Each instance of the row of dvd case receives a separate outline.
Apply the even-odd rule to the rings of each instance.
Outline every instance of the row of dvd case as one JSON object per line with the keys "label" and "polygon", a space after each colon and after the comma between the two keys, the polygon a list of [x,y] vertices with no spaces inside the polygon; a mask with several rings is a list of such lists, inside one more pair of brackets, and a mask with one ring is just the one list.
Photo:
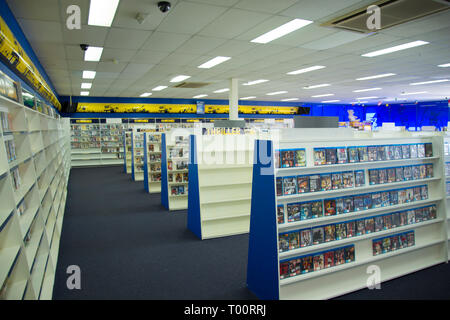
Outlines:
{"label": "row of dvd case", "polygon": [[307,193],[310,192],[317,192],[365,186],[365,175],[364,170],[358,170],[354,171],[350,171],[329,173],[308,175],[304,175],[281,177],[276,177],[276,188],[277,196],[283,196]]}
{"label": "row of dvd case", "polygon": [[301,256],[280,261],[280,279],[283,279],[300,275],[328,268],[336,267],[343,264],[355,261],[355,249],[354,245],[350,245],[343,247],[334,249],[316,253],[314,254]]}
{"label": "row of dvd case", "polygon": [[291,203],[284,205],[277,205],[277,211],[278,223],[282,225],[286,221],[290,223],[304,220],[320,218],[324,216],[331,216],[353,212],[357,212],[377,208],[424,200],[428,199],[428,185],[419,186],[364,194],[353,195],[335,198],[295,203]]}
{"label": "row of dvd case", "polygon": [[279,235],[279,251],[284,252],[313,245],[318,245],[327,242],[334,241],[370,234],[417,223],[430,220],[437,218],[437,210],[436,205],[429,206],[369,217],[337,223],[308,228],[281,233]]}
{"label": "row of dvd case", "polygon": [[383,238],[375,239],[372,241],[373,251],[373,256],[383,254],[413,246],[415,245],[415,235],[414,231],[409,231],[404,233],[393,235],[388,236]]}
{"label": "row of dvd case", "polygon": [[390,168],[370,169],[368,170],[369,180],[369,185],[391,183],[397,182],[431,178],[433,177],[433,164],[423,164],[421,165],[417,165],[394,167]]}
{"label": "row of dvd case", "polygon": [[275,168],[283,168],[302,167],[306,166],[306,149],[288,149],[284,150],[275,150]]}
{"label": "row of dvd case", "polygon": [[432,143],[421,143],[417,144],[386,145],[368,146],[340,147],[318,148],[314,148],[314,166],[362,162],[398,160],[403,159],[419,158],[432,157],[433,153],[432,147]]}

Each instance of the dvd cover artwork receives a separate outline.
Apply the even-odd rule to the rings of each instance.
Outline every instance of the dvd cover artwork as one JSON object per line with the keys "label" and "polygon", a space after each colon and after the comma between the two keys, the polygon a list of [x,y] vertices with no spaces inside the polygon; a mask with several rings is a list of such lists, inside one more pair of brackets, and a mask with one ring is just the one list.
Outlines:
{"label": "dvd cover artwork", "polygon": [[392,183],[396,182],[395,168],[387,168],[387,183]]}
{"label": "dvd cover artwork", "polygon": [[428,188],[425,184],[424,186],[421,186],[421,196],[422,200],[427,200],[429,196],[428,192]]}
{"label": "dvd cover artwork", "polygon": [[350,197],[344,197],[344,213],[354,212],[354,208],[353,197],[349,196]]}
{"label": "dvd cover artwork", "polygon": [[407,189],[406,190],[406,202],[408,203],[414,201],[414,195],[413,188],[409,188]]}
{"label": "dvd cover artwork", "polygon": [[308,203],[301,203],[300,206],[300,220],[305,220],[310,219],[312,218],[311,207],[310,203],[306,202]]}
{"label": "dvd cover artwork", "polygon": [[365,175],[363,170],[357,170],[359,171],[355,171],[355,187],[360,187],[365,185]]}
{"label": "dvd cover artwork", "polygon": [[290,232],[289,235],[289,250],[294,250],[300,248],[300,235],[298,231],[294,232]]}
{"label": "dvd cover artwork", "polygon": [[373,255],[375,256],[381,254],[382,254],[383,250],[382,249],[382,240],[373,240]]}
{"label": "dvd cover artwork", "polygon": [[320,200],[316,201],[312,201],[311,204],[311,208],[312,218],[318,218],[323,216],[323,210],[322,201]]}
{"label": "dvd cover artwork", "polygon": [[324,227],[325,237],[325,242],[335,241],[335,226],[333,223],[332,225],[328,225]]}
{"label": "dvd cover artwork", "polygon": [[359,162],[359,158],[358,149],[357,147],[348,147],[348,162],[350,163],[354,163]]}
{"label": "dvd cover artwork", "polygon": [[312,245],[312,238],[311,229],[300,230],[301,236],[301,247],[306,247]]}
{"label": "dvd cover artwork", "polygon": [[368,155],[368,161],[377,161],[377,153],[378,149],[377,146],[369,146],[367,147]]}
{"label": "dvd cover artwork", "polygon": [[276,190],[277,196],[281,196],[283,195],[283,191],[282,186],[283,186],[283,182],[281,177],[277,177],[276,180]]}
{"label": "dvd cover artwork", "polygon": [[386,157],[385,146],[378,146],[377,149],[377,161],[385,161],[386,159]]}
{"label": "dvd cover artwork", "polygon": [[323,148],[315,148],[314,151],[314,162],[315,166],[324,165],[326,164],[326,160],[325,149]]}
{"label": "dvd cover artwork", "polygon": [[415,238],[414,231],[410,231],[412,232],[408,232],[406,236],[407,236],[407,239],[408,247],[416,245],[415,244]]}
{"label": "dvd cover artwork", "polygon": [[400,182],[405,180],[404,177],[404,172],[403,167],[397,167],[395,168],[396,182]]}
{"label": "dvd cover artwork", "polygon": [[431,164],[427,164],[425,165],[426,167],[426,178],[432,178],[433,176],[433,165]]}
{"label": "dvd cover artwork", "polygon": [[331,177],[332,181],[332,189],[334,189],[334,190],[343,188],[343,178],[341,173],[332,173]]}
{"label": "dvd cover artwork", "polygon": [[296,177],[283,177],[283,194],[286,195],[293,195],[297,193],[297,183],[296,185],[297,180]]}
{"label": "dvd cover artwork", "polygon": [[336,200],[334,199],[328,199],[324,200],[324,206],[325,216],[331,216],[336,215]]}
{"label": "dvd cover artwork", "polygon": [[364,200],[364,208],[365,210],[373,208],[372,198],[371,194],[365,194],[364,196],[363,194]]}
{"label": "dvd cover artwork", "polygon": [[337,149],[335,148],[327,148],[325,149],[326,155],[326,164],[329,165],[336,164],[337,162]]}
{"label": "dvd cover artwork", "polygon": [[280,156],[280,152],[279,150],[275,150],[274,155],[274,159],[275,163],[274,166],[276,168],[281,168]]}
{"label": "dvd cover artwork", "polygon": [[300,205],[296,203],[292,204],[287,204],[287,210],[288,222],[292,222],[299,221],[300,219]]}
{"label": "dvd cover artwork", "polygon": [[404,233],[399,235],[399,245],[400,249],[406,248],[408,246],[406,233]]}
{"label": "dvd cover artwork", "polygon": [[421,193],[421,188],[419,187],[414,187],[413,189],[414,201],[418,201],[422,200]]}
{"label": "dvd cover artwork", "polygon": [[335,261],[334,251],[329,251],[324,253],[324,266],[325,268],[329,268],[334,266],[334,259]]}
{"label": "dvd cover artwork", "polygon": [[281,153],[281,162],[282,168],[287,168],[294,167],[294,151],[292,150],[282,150]]}
{"label": "dvd cover artwork", "polygon": [[328,191],[332,189],[331,175],[329,174],[324,174],[320,175],[320,181],[321,191]]}
{"label": "dvd cover artwork", "polygon": [[436,205],[433,205],[429,207],[429,213],[430,219],[436,219],[437,217],[437,209]]}
{"label": "dvd cover artwork", "polygon": [[374,219],[374,228],[375,232],[378,232],[384,230],[383,216],[376,216]]}
{"label": "dvd cover artwork", "polygon": [[313,256],[314,267],[314,271],[319,271],[323,269],[324,269],[324,254],[317,254]]}
{"label": "dvd cover artwork", "polygon": [[346,188],[353,188],[354,186],[354,175],[352,171],[342,172],[342,179],[343,187]]}
{"label": "dvd cover artwork", "polygon": [[341,265],[345,263],[345,249],[343,248],[339,248],[334,251],[335,253],[335,266]]}
{"label": "dvd cover artwork", "polygon": [[379,183],[379,178],[378,173],[379,173],[378,169],[370,169],[368,170],[369,174],[369,183],[370,185],[374,185]]}
{"label": "dvd cover artwork", "polygon": [[309,184],[309,176],[297,176],[297,181],[298,193],[306,193],[310,191]]}
{"label": "dvd cover artwork", "polygon": [[324,228],[322,227],[312,228],[313,238],[313,244],[315,245],[320,244],[324,242]]}
{"label": "dvd cover artwork", "polygon": [[290,277],[292,277],[298,275],[302,273],[302,268],[301,263],[302,265],[302,259],[298,258],[297,259],[293,259],[289,261]]}
{"label": "dvd cover artwork", "polygon": [[368,150],[367,146],[362,146],[358,147],[358,153],[359,161],[361,162],[365,162],[369,161],[368,158]]}
{"label": "dvd cover artwork", "polygon": [[306,153],[305,149],[298,149],[294,151],[294,157],[295,161],[294,163],[295,167],[302,167],[306,166]]}
{"label": "dvd cover artwork", "polygon": [[417,145],[418,149],[418,158],[424,158],[425,156],[425,145],[423,144],[419,144]]}
{"label": "dvd cover artwork", "polygon": [[423,210],[421,208],[417,208],[413,211],[415,211],[415,222],[418,223],[424,221],[423,212]]}
{"label": "dvd cover artwork", "polygon": [[407,213],[407,223],[410,224],[414,224],[415,222],[415,210],[408,210]]}
{"label": "dvd cover artwork", "polygon": [[420,165],[419,167],[420,175],[420,179],[424,179],[427,178],[427,169],[426,165]]}
{"label": "dvd cover artwork", "polygon": [[355,261],[355,248],[352,244],[352,246],[348,246],[344,248],[345,259],[345,263],[349,263]]}
{"label": "dvd cover artwork", "polygon": [[387,156],[387,160],[395,160],[395,146],[393,145],[389,145],[388,148]]}
{"label": "dvd cover artwork", "polygon": [[404,176],[404,180],[408,181],[411,180],[412,180],[412,167],[410,166],[404,166],[403,169]]}
{"label": "dvd cover artwork", "polygon": [[381,193],[372,193],[372,206],[373,208],[377,208],[381,207]]}
{"label": "dvd cover artwork", "polygon": [[389,237],[387,237],[382,239],[382,253],[387,253],[391,251],[391,242]]}
{"label": "dvd cover artwork", "polygon": [[412,173],[413,180],[417,180],[420,179],[420,166],[419,166],[415,165],[417,166],[412,166],[412,172],[413,174]]}
{"label": "dvd cover artwork", "polygon": [[281,262],[280,265],[280,279],[284,279],[289,277],[290,275],[289,261],[285,261],[287,262]]}
{"label": "dvd cover artwork", "polygon": [[352,220],[354,221],[350,221],[346,222],[347,239],[355,236],[356,234],[356,221]]}
{"label": "dvd cover artwork", "polygon": [[356,234],[357,236],[364,235],[366,233],[365,228],[365,221],[362,219],[356,221]]}
{"label": "dvd cover artwork", "polygon": [[347,238],[347,236],[346,223],[339,223],[341,224],[336,224],[335,228],[336,240],[339,240]]}
{"label": "dvd cover artwork", "polygon": [[393,146],[395,147],[394,159],[397,160],[403,159],[402,150],[402,149],[401,145],[397,145]]}
{"label": "dvd cover artwork", "polygon": [[357,195],[355,196],[354,197],[354,211],[359,211],[364,210],[364,197],[361,195]]}
{"label": "dvd cover artwork", "polygon": [[283,224],[285,222],[284,211],[284,206],[282,205],[278,205],[277,208],[277,212],[278,224]]}
{"label": "dvd cover artwork", "polygon": [[375,229],[374,218],[368,218],[364,220],[365,222],[365,232],[367,233],[371,233],[375,232]]}
{"label": "dvd cover artwork", "polygon": [[306,256],[302,258],[302,273],[308,273],[312,271],[313,271],[313,269],[312,256]]}
{"label": "dvd cover artwork", "polygon": [[407,198],[406,189],[400,189],[402,190],[398,190],[398,204],[403,204],[407,202]]}
{"label": "dvd cover artwork", "polygon": [[382,184],[387,183],[387,173],[386,169],[382,168],[384,169],[379,169],[378,172],[378,180],[379,184]]}
{"label": "dvd cover artwork", "polygon": [[391,251],[393,251],[398,250],[400,246],[399,245],[399,239],[398,235],[395,235],[391,237]]}
{"label": "dvd cover artwork", "polygon": [[283,233],[285,234],[279,234],[279,252],[284,252],[289,250],[289,234],[287,233]]}
{"label": "dvd cover artwork", "polygon": [[384,215],[383,216],[383,220],[384,230],[387,230],[392,228],[392,215],[388,214]]}
{"label": "dvd cover artwork", "polygon": [[336,200],[335,198],[336,204],[336,214],[339,215],[345,213],[344,210],[344,199],[342,198],[337,198]]}
{"label": "dvd cover artwork", "polygon": [[418,149],[417,144],[410,144],[410,154],[411,158],[417,158],[418,156]]}
{"label": "dvd cover artwork", "polygon": [[407,145],[401,145],[402,149],[402,153],[403,159],[409,159],[410,157],[410,149],[409,145],[405,144]]}
{"label": "dvd cover artwork", "polygon": [[385,192],[381,192],[381,207],[389,206],[390,204],[390,192],[388,191],[383,191]]}
{"label": "dvd cover artwork", "polygon": [[311,175],[309,179],[310,191],[310,192],[314,192],[321,191],[320,176],[318,175]]}
{"label": "dvd cover artwork", "polygon": [[408,224],[407,217],[407,212],[405,211],[401,211],[399,214],[400,219],[399,224],[401,226],[407,225]]}
{"label": "dvd cover artwork", "polygon": [[432,143],[425,143],[425,157],[432,157],[433,155]]}
{"label": "dvd cover artwork", "polygon": [[400,213],[398,212],[391,214],[392,218],[392,228],[395,228],[400,226]]}
{"label": "dvd cover artwork", "polygon": [[341,164],[346,163],[347,163],[348,157],[347,152],[347,148],[343,147],[338,147],[337,150],[337,163]]}

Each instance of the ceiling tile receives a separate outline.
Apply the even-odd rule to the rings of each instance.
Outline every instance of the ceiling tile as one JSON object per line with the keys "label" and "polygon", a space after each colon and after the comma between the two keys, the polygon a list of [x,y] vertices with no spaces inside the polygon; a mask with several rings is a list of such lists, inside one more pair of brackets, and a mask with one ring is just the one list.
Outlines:
{"label": "ceiling tile", "polygon": [[250,10],[264,12],[272,14],[276,14],[290,7],[299,1],[297,0],[275,0],[277,1],[269,0],[243,0],[234,6],[237,8]]}
{"label": "ceiling tile", "polygon": [[176,51],[176,53],[183,54],[194,54],[198,55],[203,54],[216,48],[228,40],[221,38],[198,36],[194,36],[188,40],[181,45]]}
{"label": "ceiling tile", "polygon": [[[151,31],[134,30],[130,31],[129,29],[115,28],[110,28],[105,43],[105,47],[113,48],[128,49],[140,49],[144,43],[149,37],[151,35]],[[132,36],[129,34],[132,33]]]}
{"label": "ceiling tile", "polygon": [[187,40],[191,37],[185,34],[169,33],[156,31],[147,40],[142,48],[144,50],[164,51],[168,52],[172,52],[180,46]]}

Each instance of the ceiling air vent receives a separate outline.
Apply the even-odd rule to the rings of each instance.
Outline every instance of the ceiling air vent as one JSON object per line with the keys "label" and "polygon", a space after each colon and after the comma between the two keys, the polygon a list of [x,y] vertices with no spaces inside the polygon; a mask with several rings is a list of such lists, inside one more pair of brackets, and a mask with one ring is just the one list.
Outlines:
{"label": "ceiling air vent", "polygon": [[195,82],[183,82],[179,84],[178,84],[172,87],[175,88],[201,88],[210,84],[211,83]]}
{"label": "ceiling air vent", "polygon": [[[380,8],[381,29],[385,29],[397,25],[448,9],[450,8],[450,0],[383,0],[372,3]],[[368,33],[376,31],[367,27],[367,20],[370,16],[367,12],[368,5],[357,10],[348,13],[324,23],[321,25],[362,33]]]}

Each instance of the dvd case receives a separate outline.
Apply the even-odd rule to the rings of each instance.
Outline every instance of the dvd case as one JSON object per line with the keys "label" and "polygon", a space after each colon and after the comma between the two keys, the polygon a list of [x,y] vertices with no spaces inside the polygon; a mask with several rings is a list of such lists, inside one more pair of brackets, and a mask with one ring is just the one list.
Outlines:
{"label": "dvd case", "polygon": [[358,148],[356,147],[348,147],[348,162],[350,163],[354,163],[359,162],[359,157]]}
{"label": "dvd case", "polygon": [[296,177],[283,177],[283,194],[286,195],[292,195],[297,194],[297,181]]}
{"label": "dvd case", "polygon": [[404,176],[404,180],[408,181],[413,179],[412,168],[412,166],[404,166],[403,169]]}
{"label": "dvd case", "polygon": [[355,261],[355,247],[352,245],[344,248],[345,262],[345,263],[349,263]]}
{"label": "dvd case", "polygon": [[353,220],[351,221],[346,222],[346,226],[347,238],[350,238],[355,236],[356,234],[356,221]]}
{"label": "dvd case", "polygon": [[356,171],[355,172],[355,187],[361,187],[365,185],[365,175],[364,170],[358,170]]}
{"label": "dvd case", "polygon": [[311,229],[305,229],[300,231],[301,243],[301,247],[306,247],[312,245],[312,233]]}
{"label": "dvd case", "polygon": [[322,227],[317,227],[312,229],[313,243],[315,245],[320,244],[324,242],[324,228]]}
{"label": "dvd case", "polygon": [[417,145],[418,149],[418,158],[424,158],[425,156],[425,145],[423,144],[419,144]]}
{"label": "dvd case", "polygon": [[374,231],[377,232],[384,230],[384,221],[383,216],[377,216],[375,217],[374,218]]}
{"label": "dvd case", "polygon": [[354,211],[358,211],[365,210],[364,205],[364,199],[363,195],[355,195],[353,199],[354,201]]}
{"label": "dvd case", "polygon": [[417,158],[418,156],[418,149],[417,144],[410,144],[410,154],[411,158]]}
{"label": "dvd case", "polygon": [[298,149],[294,150],[294,166],[297,167],[302,167],[306,166],[306,153],[305,149]]}
{"label": "dvd case", "polygon": [[337,150],[337,163],[341,164],[346,163],[347,163],[348,157],[347,152],[347,148],[343,147],[338,147]]}
{"label": "dvd case", "polygon": [[294,151],[292,150],[281,150],[281,164],[282,168],[287,168],[294,167]]}
{"label": "dvd case", "polygon": [[306,193],[310,191],[309,182],[309,176],[297,176],[297,183],[298,193]]}
{"label": "dvd case", "polygon": [[335,199],[336,203],[336,214],[341,214],[345,213],[344,210],[344,199],[342,198],[337,198]]}
{"label": "dvd case", "polygon": [[315,166],[324,165],[327,163],[326,158],[325,149],[323,148],[314,148],[314,164]]}
{"label": "dvd case", "polygon": [[331,216],[336,215],[336,200],[334,199],[325,199],[324,202],[324,210],[325,216]]}
{"label": "dvd case", "polygon": [[365,226],[365,220],[363,219],[358,219],[360,220],[356,220],[356,234],[357,236],[364,235],[366,233]]}
{"label": "dvd case", "polygon": [[311,205],[309,202],[305,202],[300,204],[300,220],[305,220],[310,219],[312,218]]}
{"label": "dvd case", "polygon": [[369,183],[370,185],[374,185],[379,183],[379,174],[378,176],[379,170],[377,169],[370,169],[368,170],[369,176]]}
{"label": "dvd case", "polygon": [[402,146],[400,145],[396,145],[394,146],[395,148],[394,159],[397,160],[403,159],[402,150]]}
{"label": "dvd case", "polygon": [[323,269],[324,269],[324,254],[320,253],[313,256],[314,271],[319,271]]}
{"label": "dvd case", "polygon": [[296,203],[292,203],[294,204],[287,204],[286,208],[287,210],[287,212],[288,222],[292,222],[299,221],[300,219],[300,204]]}
{"label": "dvd case", "polygon": [[333,148],[334,147],[330,148],[325,148],[326,160],[326,164],[329,165],[335,164],[338,163],[337,156],[337,148]]}
{"label": "dvd case", "polygon": [[283,224],[285,222],[284,209],[284,205],[278,205],[277,208],[277,212],[278,224]]}
{"label": "dvd case", "polygon": [[343,180],[342,173],[336,172],[338,173],[332,173],[331,175],[332,185],[332,189],[339,189],[343,188]]}
{"label": "dvd case", "polygon": [[425,143],[425,157],[432,157],[433,155],[433,150],[432,143]]}
{"label": "dvd case", "polygon": [[345,171],[347,172],[342,172],[342,179],[343,187],[346,188],[353,188],[355,183],[354,182],[354,175],[352,171]]}
{"label": "dvd case", "polygon": [[280,279],[284,279],[290,277],[290,265],[289,261],[284,261],[286,262],[280,262]]}
{"label": "dvd case", "polygon": [[289,250],[289,233],[282,233],[284,234],[279,234],[279,252],[284,252]]}
{"label": "dvd case", "polygon": [[324,266],[325,268],[329,268],[334,266],[334,262],[335,258],[334,251],[329,251],[324,253]]}
{"label": "dvd case", "polygon": [[396,181],[396,175],[395,168],[388,168],[386,169],[387,175],[387,183],[395,183]]}
{"label": "dvd case", "polygon": [[378,147],[376,146],[369,146],[367,147],[368,157],[368,161],[377,161],[377,155]]}
{"label": "dvd case", "polygon": [[335,266],[337,266],[345,263],[345,249],[343,248],[339,248],[334,251],[335,253]]}
{"label": "dvd case", "polygon": [[378,170],[378,183],[381,184],[387,183],[387,170],[384,168],[382,168]]}
{"label": "dvd case", "polygon": [[311,210],[312,218],[318,218],[323,216],[323,207],[321,199],[316,201],[312,201],[310,202],[311,206]]}
{"label": "dvd case", "polygon": [[300,234],[298,231],[294,231],[289,233],[289,250],[294,250],[300,248]]}
{"label": "dvd case", "polygon": [[353,197],[351,196],[347,196],[349,197],[344,197],[343,202],[344,200],[344,213],[354,212],[354,208]]}
{"label": "dvd case", "polygon": [[361,162],[365,162],[369,161],[368,158],[368,150],[367,146],[362,146],[358,147],[358,153],[359,161]]}
{"label": "dvd case", "polygon": [[331,224],[324,227],[325,237],[325,242],[335,241],[335,225],[333,224]]}
{"label": "dvd case", "polygon": [[382,240],[378,239],[376,239],[372,241],[373,247],[373,256],[375,256],[381,254],[382,254]]}
{"label": "dvd case", "polygon": [[386,155],[385,146],[377,146],[377,161],[385,161],[386,159]]}
{"label": "dvd case", "polygon": [[338,223],[340,224],[336,224],[335,229],[336,240],[339,240],[347,238],[347,236],[346,223]]}
{"label": "dvd case", "polygon": [[375,232],[375,225],[374,218],[367,218],[364,220],[365,224],[365,232],[367,233],[371,233]]}
{"label": "dvd case", "polygon": [[[276,190],[277,196],[282,196],[283,194],[283,182],[281,177],[277,177],[276,180]],[[172,181],[172,179],[170,179],[170,175],[172,174],[169,174],[169,181]]]}
{"label": "dvd case", "polygon": [[321,174],[320,177],[320,181],[321,191],[327,191],[332,190],[331,174]]}
{"label": "dvd case", "polygon": [[400,182],[405,180],[404,175],[404,171],[403,167],[397,167],[395,168],[396,182]]}
{"label": "dvd case", "polygon": [[320,175],[310,175],[309,178],[310,192],[314,192],[321,191],[321,182]]}
{"label": "dvd case", "polygon": [[432,178],[433,176],[433,164],[428,164],[424,165],[426,166],[426,178]]}

